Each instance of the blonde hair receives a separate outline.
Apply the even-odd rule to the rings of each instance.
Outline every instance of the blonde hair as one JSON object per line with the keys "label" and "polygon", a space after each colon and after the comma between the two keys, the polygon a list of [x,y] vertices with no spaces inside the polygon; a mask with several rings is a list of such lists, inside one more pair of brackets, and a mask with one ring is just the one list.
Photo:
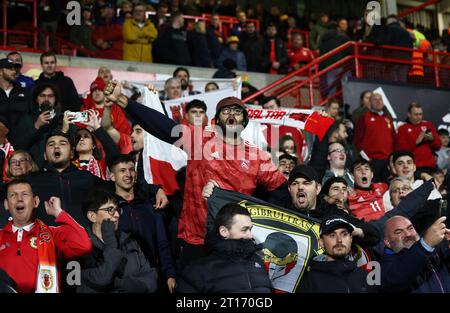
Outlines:
{"label": "blonde hair", "polygon": [[34,161],[31,155],[28,151],[24,150],[15,150],[10,156],[8,159],[6,167],[6,176],[11,179],[14,178],[11,173],[10,168],[10,161],[12,157],[18,154],[22,154],[25,155],[31,164],[31,168],[30,172],[35,172],[39,171],[39,167],[38,166]]}

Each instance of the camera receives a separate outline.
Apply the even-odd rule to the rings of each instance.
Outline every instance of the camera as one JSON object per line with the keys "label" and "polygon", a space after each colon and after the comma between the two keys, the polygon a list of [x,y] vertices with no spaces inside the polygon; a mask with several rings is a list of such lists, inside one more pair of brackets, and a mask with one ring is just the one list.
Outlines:
{"label": "camera", "polygon": [[71,122],[73,123],[78,122],[82,123],[87,122],[89,118],[88,116],[88,112],[69,112],[68,114],[72,117]]}

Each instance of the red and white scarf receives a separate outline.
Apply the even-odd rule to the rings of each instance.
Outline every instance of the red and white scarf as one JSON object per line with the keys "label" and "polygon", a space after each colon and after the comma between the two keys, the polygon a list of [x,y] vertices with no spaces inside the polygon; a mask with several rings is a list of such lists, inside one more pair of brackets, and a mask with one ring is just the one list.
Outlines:
{"label": "red and white scarf", "polygon": [[48,226],[38,219],[35,219],[35,227],[38,227],[37,249],[38,255],[38,265],[36,289],[35,293],[60,293],[59,279],[59,275],[57,267],[57,259],[55,243],[51,232]]}

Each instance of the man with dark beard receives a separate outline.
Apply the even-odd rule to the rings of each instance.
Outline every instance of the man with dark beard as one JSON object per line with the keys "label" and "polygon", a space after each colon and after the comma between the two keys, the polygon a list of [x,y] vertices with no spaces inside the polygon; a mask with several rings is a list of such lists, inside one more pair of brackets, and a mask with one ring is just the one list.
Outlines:
{"label": "man with dark beard", "polygon": [[[206,254],[203,246],[205,232],[207,208],[205,199],[212,194],[214,187],[219,187],[249,195],[253,193],[258,185],[267,189],[272,200],[278,202],[280,198],[287,196],[286,189],[286,180],[272,162],[269,154],[243,140],[240,135],[249,121],[244,103],[240,99],[233,97],[224,98],[216,105],[215,126],[214,130],[203,129],[202,125],[180,125],[177,137],[172,137],[172,129],[178,125],[171,119],[157,111],[140,104],[122,95],[120,86],[116,81],[106,87],[105,93],[110,100],[118,104],[148,132],[159,139],[178,146],[182,145],[188,156],[184,197],[184,203],[179,222],[178,233],[182,245],[180,267]],[[152,99],[158,101],[155,94]]]}
{"label": "man with dark beard", "polygon": [[325,252],[311,260],[308,268],[303,277],[297,290],[298,293],[364,293],[368,291],[366,279],[367,274],[364,270],[360,269],[350,255],[352,240],[352,233],[355,227],[342,216],[338,215],[331,215],[322,221],[320,228],[320,239],[319,243]]}
{"label": "man with dark beard", "polygon": [[385,224],[384,238],[385,248],[384,254],[381,260],[381,290],[384,292],[403,292],[426,293],[450,293],[450,275],[448,270],[450,250],[449,245],[450,235],[450,231],[444,223],[447,217],[441,217],[434,222],[427,230],[422,238],[417,233],[410,220],[401,216],[392,216]]}

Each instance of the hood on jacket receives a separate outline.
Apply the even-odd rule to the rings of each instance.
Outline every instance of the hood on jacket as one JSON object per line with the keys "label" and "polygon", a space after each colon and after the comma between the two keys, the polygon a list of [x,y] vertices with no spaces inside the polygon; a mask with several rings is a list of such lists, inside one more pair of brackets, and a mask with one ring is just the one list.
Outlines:
{"label": "hood on jacket", "polygon": [[210,250],[214,253],[225,256],[235,259],[243,258],[244,259],[249,259],[255,254],[257,250],[257,246],[253,240],[245,239],[225,239],[221,237],[221,236],[214,232],[209,232],[205,237],[205,244],[206,248]]}
{"label": "hood on jacket", "polygon": [[311,260],[310,265],[311,271],[322,272],[329,274],[333,274],[337,276],[347,276],[356,269],[357,269],[357,265],[352,256],[349,255],[343,259],[336,260],[332,261],[326,261],[326,254],[322,254],[315,257]]}
{"label": "hood on jacket", "polygon": [[50,78],[45,77],[43,71],[40,75],[38,79],[46,80],[48,81],[57,80],[63,77],[65,77],[64,73],[61,71],[56,71],[54,76]]}

